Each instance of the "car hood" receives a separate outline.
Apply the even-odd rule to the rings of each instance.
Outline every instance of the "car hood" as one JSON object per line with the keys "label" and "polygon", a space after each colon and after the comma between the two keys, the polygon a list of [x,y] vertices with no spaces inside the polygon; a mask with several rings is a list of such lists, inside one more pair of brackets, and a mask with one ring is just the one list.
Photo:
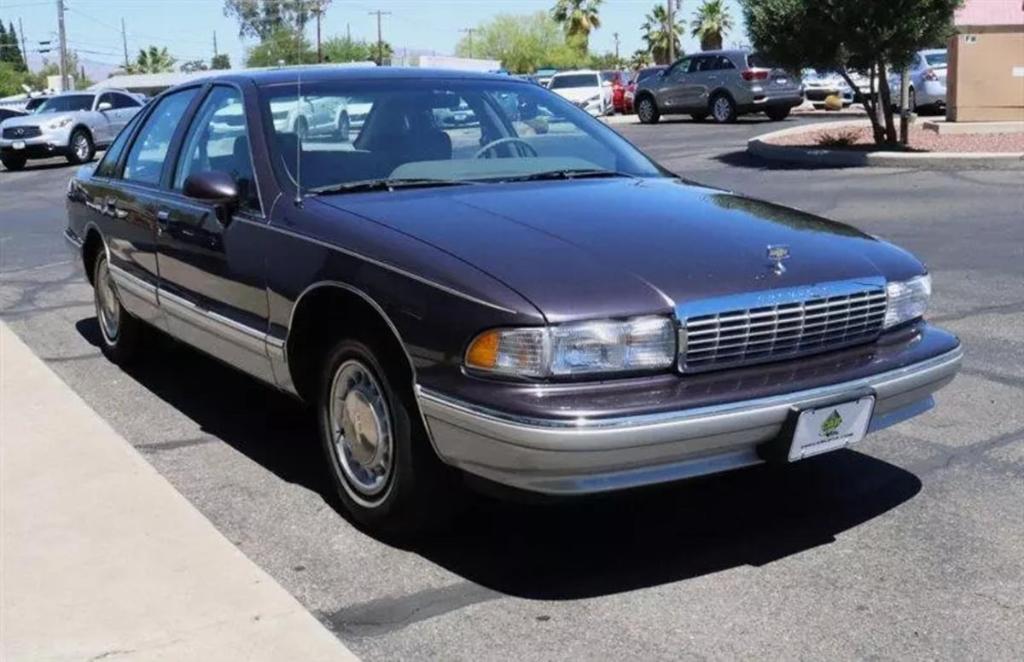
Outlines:
{"label": "car hood", "polygon": [[585,101],[596,96],[601,96],[601,89],[593,86],[574,88],[560,88],[553,91],[557,94],[573,102]]}
{"label": "car hood", "polygon": [[[924,267],[907,252],[850,227],[795,210],[717,190],[684,184],[675,179],[613,179],[515,183],[321,197],[322,202],[370,219],[436,247],[495,277],[536,305],[550,322],[672,311],[679,304],[718,296],[870,277],[905,279],[920,274]],[[790,253],[784,273],[776,275],[767,256],[768,245],[787,245]]]}

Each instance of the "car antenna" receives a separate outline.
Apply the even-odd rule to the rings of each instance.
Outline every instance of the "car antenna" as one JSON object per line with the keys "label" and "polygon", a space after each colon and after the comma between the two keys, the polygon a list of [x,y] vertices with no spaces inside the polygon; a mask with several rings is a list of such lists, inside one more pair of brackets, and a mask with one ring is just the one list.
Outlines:
{"label": "car antenna", "polygon": [[[301,180],[301,166],[302,136],[301,132],[296,131],[296,196],[294,201],[296,206],[302,207],[303,203]],[[296,104],[297,112],[301,105],[301,76],[302,70],[301,61],[297,73],[297,95]]]}

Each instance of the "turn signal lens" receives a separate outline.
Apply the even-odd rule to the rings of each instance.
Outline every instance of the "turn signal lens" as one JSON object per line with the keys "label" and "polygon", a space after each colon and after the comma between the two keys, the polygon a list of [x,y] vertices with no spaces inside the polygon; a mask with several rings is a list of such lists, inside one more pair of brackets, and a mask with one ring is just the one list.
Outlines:
{"label": "turn signal lens", "polygon": [[500,342],[500,335],[498,331],[494,330],[483,333],[477,337],[470,346],[466,355],[466,364],[472,367],[483,369],[491,369],[496,365]]}

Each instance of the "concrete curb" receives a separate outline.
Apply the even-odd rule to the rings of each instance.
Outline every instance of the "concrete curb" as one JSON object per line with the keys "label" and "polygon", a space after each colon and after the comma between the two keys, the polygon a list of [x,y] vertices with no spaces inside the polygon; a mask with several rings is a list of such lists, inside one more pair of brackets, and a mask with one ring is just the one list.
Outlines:
{"label": "concrete curb", "polygon": [[7,660],[278,660],[331,661],[356,659],[344,645],[265,572],[228,541],[133,448],[36,357],[20,339],[0,321],[0,575],[3,579],[0,595],[0,658]]}
{"label": "concrete curb", "polygon": [[808,148],[773,144],[767,141],[774,138],[817,130],[823,127],[834,129],[870,126],[867,120],[859,120],[807,125],[790,128],[761,135],[749,140],[747,146],[748,153],[770,161],[826,167],[878,167],[944,170],[980,169],[991,170],[1024,170],[1024,153],[963,153],[949,152],[909,153],[880,151],[870,152],[851,152],[821,148]]}

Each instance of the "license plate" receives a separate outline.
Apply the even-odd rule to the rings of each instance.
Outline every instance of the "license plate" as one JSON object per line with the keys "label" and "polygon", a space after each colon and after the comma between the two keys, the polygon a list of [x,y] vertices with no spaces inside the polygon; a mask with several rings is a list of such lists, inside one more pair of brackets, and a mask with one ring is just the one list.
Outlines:
{"label": "license plate", "polygon": [[788,83],[788,78],[776,78],[775,80],[776,84],[781,85],[789,84]]}
{"label": "license plate", "polygon": [[12,148],[15,150],[24,150],[27,144],[23,141],[16,141],[12,143]]}
{"label": "license plate", "polygon": [[875,398],[871,396],[866,396],[857,400],[803,411],[799,415],[789,453],[789,461],[796,461],[849,446],[863,440],[871,420]]}

